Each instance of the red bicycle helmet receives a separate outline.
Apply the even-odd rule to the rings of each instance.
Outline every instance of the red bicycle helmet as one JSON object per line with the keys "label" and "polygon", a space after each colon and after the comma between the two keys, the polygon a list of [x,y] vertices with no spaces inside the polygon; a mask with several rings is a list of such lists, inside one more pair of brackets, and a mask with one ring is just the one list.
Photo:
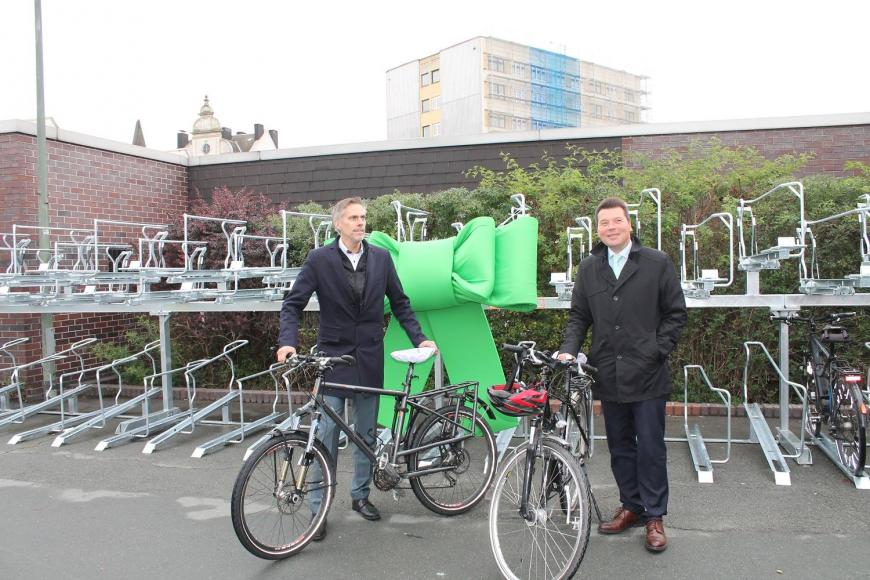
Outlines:
{"label": "red bicycle helmet", "polygon": [[488,390],[489,400],[497,410],[503,414],[515,417],[521,417],[535,415],[543,412],[548,402],[548,395],[546,391],[528,388],[522,383],[515,382],[511,385],[501,384],[491,386]]}

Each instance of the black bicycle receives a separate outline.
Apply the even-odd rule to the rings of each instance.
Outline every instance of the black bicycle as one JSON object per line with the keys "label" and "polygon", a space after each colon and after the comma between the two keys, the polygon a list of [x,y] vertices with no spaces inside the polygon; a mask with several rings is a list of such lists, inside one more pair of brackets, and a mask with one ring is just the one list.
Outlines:
{"label": "black bicycle", "polygon": [[[591,389],[595,368],[578,361],[562,362],[545,352],[535,350],[533,341],[503,346],[505,350],[515,353],[516,365],[509,382],[489,388],[490,401],[495,408],[506,415],[529,418],[528,440],[520,445],[503,463],[493,488],[489,519],[491,547],[501,573],[509,579],[561,579],[573,577],[583,558],[589,541],[592,506],[598,510],[587,479],[584,463],[590,451]],[[554,411],[552,401],[559,401],[559,411]]]}
{"label": "black bicycle", "polygon": [[817,318],[792,314],[784,318],[785,322],[805,324],[807,329],[807,342],[801,353],[801,370],[806,382],[808,397],[808,413],[804,427],[810,436],[819,437],[823,431],[835,442],[840,462],[855,476],[861,475],[864,469],[866,456],[866,431],[868,419],[868,411],[862,387],[864,383],[864,374],[835,352],[838,344],[843,344],[850,341],[847,329],[839,324],[843,319],[854,317],[856,312],[840,312]]}
{"label": "black bicycle", "polygon": [[[398,489],[402,480],[408,480],[415,495],[422,504],[436,513],[449,516],[466,512],[482,500],[494,477],[496,464],[496,447],[492,430],[482,417],[477,382],[465,382],[410,395],[414,366],[432,356],[431,348],[394,352],[393,357],[409,364],[401,391],[323,382],[324,373],[335,366],[354,364],[353,357],[295,356],[288,359],[292,371],[313,370],[315,378],[309,402],[293,414],[294,420],[289,431],[273,431],[271,439],[245,461],[234,485],[231,502],[231,516],[235,532],[245,548],[253,554],[264,559],[281,559],[294,555],[307,545],[326,518],[334,497],[336,474],[334,459],[316,436],[324,412],[374,464],[373,484],[383,491]],[[396,401],[391,431],[394,435],[388,443],[378,441],[373,451],[323,399],[320,388],[392,396]],[[310,415],[310,428],[304,429],[301,419]],[[320,502],[311,503],[314,490],[319,492]],[[436,408],[439,399],[448,403]]]}

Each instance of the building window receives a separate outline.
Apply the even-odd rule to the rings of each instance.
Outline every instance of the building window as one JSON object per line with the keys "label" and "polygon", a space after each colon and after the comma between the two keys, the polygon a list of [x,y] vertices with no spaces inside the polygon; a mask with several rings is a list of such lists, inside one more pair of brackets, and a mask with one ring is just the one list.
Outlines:
{"label": "building window", "polygon": [[521,118],[513,118],[512,125],[514,130],[527,130],[527,119]]}
{"label": "building window", "polygon": [[426,125],[422,127],[422,137],[427,138],[425,137],[429,137],[431,133],[431,129],[429,125]]}
{"label": "building window", "polygon": [[597,118],[603,117],[603,107],[602,105],[597,103],[593,103],[591,106],[591,115],[594,117],[599,117]]}
{"label": "building window", "polygon": [[433,137],[441,135],[440,134],[440,122],[436,123],[431,124],[431,134]]}
{"label": "building window", "polygon": [[435,69],[431,71],[431,82],[432,84],[440,82],[440,69]]}
{"label": "building window", "polygon": [[514,62],[512,65],[512,71],[514,76],[522,79],[526,79],[526,64]]}
{"label": "building window", "polygon": [[430,103],[431,109],[432,111],[436,110],[440,108],[440,96],[435,96],[430,99]]}
{"label": "building window", "polygon": [[505,85],[496,83],[490,83],[490,89],[489,93],[491,98],[504,98],[506,93],[506,89]]}
{"label": "building window", "polygon": [[514,93],[514,98],[519,101],[521,101],[525,100],[525,93],[523,89],[519,87],[515,87],[513,91]]}
{"label": "building window", "polygon": [[421,86],[426,86],[430,85],[430,74],[431,73],[427,72],[421,74]]}
{"label": "building window", "polygon": [[636,111],[629,110],[625,110],[625,120],[628,122],[634,123],[638,122],[638,116]]}
{"label": "building window", "polygon": [[491,112],[489,118],[490,122],[489,124],[491,128],[505,128],[506,122],[504,115],[499,114]]}
{"label": "building window", "polygon": [[505,72],[505,60],[501,58],[491,55],[490,54],[488,59],[489,65],[489,70],[502,73]]}
{"label": "building window", "polygon": [[547,75],[545,69],[534,65],[531,65],[531,78],[533,82],[546,82]]}
{"label": "building window", "polygon": [[430,111],[430,100],[428,99],[423,99],[421,103],[421,109],[423,113],[426,113]]}
{"label": "building window", "polygon": [[625,89],[625,101],[628,102],[632,103],[636,102],[635,92],[629,89]]}

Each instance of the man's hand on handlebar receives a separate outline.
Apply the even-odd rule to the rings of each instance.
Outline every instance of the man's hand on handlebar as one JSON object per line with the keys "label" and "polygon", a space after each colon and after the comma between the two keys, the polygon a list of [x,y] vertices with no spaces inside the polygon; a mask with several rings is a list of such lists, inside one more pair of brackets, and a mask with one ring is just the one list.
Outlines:
{"label": "man's hand on handlebar", "polygon": [[561,361],[570,361],[574,360],[575,357],[568,353],[562,352],[557,354],[557,359]]}
{"label": "man's hand on handlebar", "polygon": [[277,362],[284,363],[288,357],[293,357],[296,353],[296,349],[292,346],[283,346],[278,349],[276,354]]}

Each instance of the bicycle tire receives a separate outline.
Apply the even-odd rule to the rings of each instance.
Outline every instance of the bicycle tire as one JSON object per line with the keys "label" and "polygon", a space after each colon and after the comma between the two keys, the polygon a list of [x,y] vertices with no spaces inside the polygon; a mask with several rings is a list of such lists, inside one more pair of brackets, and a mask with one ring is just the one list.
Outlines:
{"label": "bicycle tire", "polygon": [[[323,491],[319,510],[312,516],[309,494],[311,490],[295,493],[295,475],[299,468],[298,461],[307,446],[308,435],[302,432],[276,436],[244,462],[233,487],[231,502],[231,517],[234,530],[240,542],[250,553],[263,559],[276,560],[287,558],[299,552],[311,541],[315,532],[325,519],[334,496],[335,473],[329,452],[319,440],[315,440],[312,452],[313,456],[306,480],[310,480],[315,464],[321,468],[323,482],[314,484]],[[278,498],[277,483],[283,460],[290,462],[282,491],[287,494]]]}
{"label": "bicycle tire", "polygon": [[453,437],[454,429],[453,421],[471,428],[471,421],[474,420],[474,437],[455,443],[439,446],[413,453],[408,455],[408,467],[410,472],[445,465],[454,465],[451,470],[410,478],[410,484],[415,495],[426,508],[441,515],[450,516],[467,512],[483,499],[495,476],[496,470],[496,450],[495,439],[491,429],[479,413],[475,416],[471,408],[463,407],[448,406],[438,410],[421,423],[412,438],[412,448],[435,442],[438,438],[447,439]]}
{"label": "bicycle tire", "polygon": [[831,420],[831,425],[839,458],[842,465],[855,476],[863,475],[866,457],[866,427],[862,419],[860,409],[860,399],[856,399],[851,387],[839,380],[834,387],[834,407]]}
{"label": "bicycle tire", "polygon": [[[504,463],[498,474],[493,490],[489,516],[490,544],[499,569],[505,578],[530,580],[534,579],[559,580],[573,577],[580,565],[589,543],[591,515],[591,498],[589,485],[584,471],[568,450],[556,443],[545,439],[539,456],[535,458],[534,478],[543,476],[541,480],[533,479],[530,500],[535,506],[535,522],[529,522],[520,515],[520,500],[525,473],[527,442],[520,446]],[[560,473],[560,481],[556,486],[548,474]],[[550,544],[562,540],[566,546],[553,548]],[[557,462],[546,470],[540,463]],[[563,562],[553,562],[558,556]],[[566,494],[572,501],[565,501]]]}

